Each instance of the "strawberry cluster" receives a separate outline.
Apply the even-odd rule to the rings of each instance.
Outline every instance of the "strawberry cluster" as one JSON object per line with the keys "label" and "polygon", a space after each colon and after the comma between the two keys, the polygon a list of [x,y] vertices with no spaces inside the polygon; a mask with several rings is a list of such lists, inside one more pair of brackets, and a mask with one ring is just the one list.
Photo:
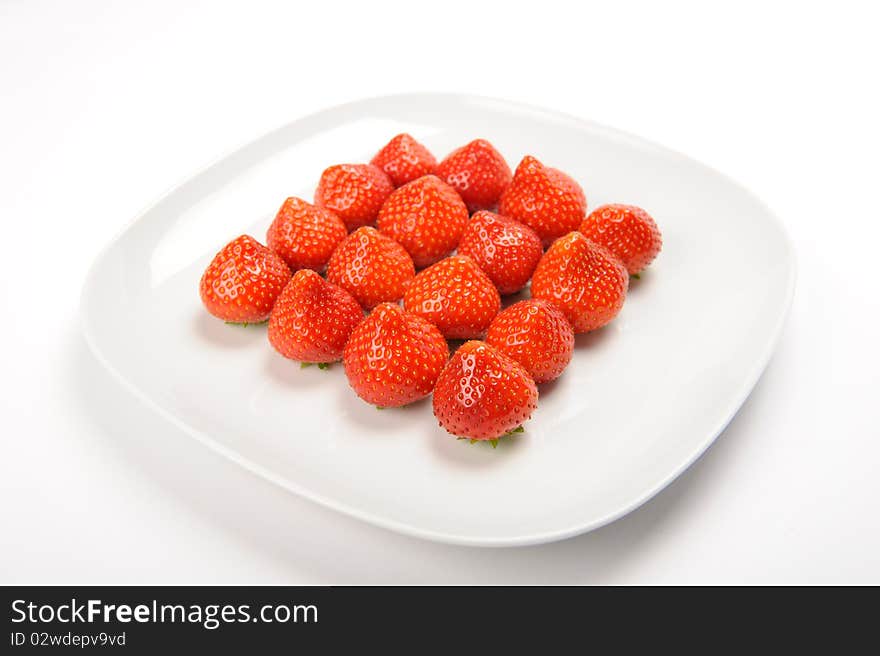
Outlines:
{"label": "strawberry cluster", "polygon": [[[294,196],[285,200],[267,232],[266,246],[245,234],[225,245],[210,263],[200,281],[200,296],[209,313],[230,323],[268,323],[268,342],[284,357],[321,366],[341,360],[350,385],[361,399],[380,408],[403,406],[433,394],[433,411],[441,426],[457,437],[492,441],[519,430],[537,407],[539,385],[559,378],[573,356],[576,334],[599,329],[614,319],[623,307],[631,276],[636,276],[658,255],[663,240],[653,218],[641,208],[619,204],[603,205],[588,214],[585,194],[574,178],[527,155],[513,172],[491,143],[480,138],[457,149],[439,163],[426,147],[407,134],[399,134],[383,147],[368,164],[339,164],[324,170],[312,203]],[[502,308],[502,297],[521,292],[530,286],[530,297]],[[466,340],[451,355],[448,340]]]}

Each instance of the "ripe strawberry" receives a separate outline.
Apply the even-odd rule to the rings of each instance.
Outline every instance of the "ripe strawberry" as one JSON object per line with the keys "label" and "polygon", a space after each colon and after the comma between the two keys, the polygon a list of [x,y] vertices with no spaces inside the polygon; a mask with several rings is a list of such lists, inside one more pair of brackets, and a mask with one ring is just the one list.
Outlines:
{"label": "ripe strawberry", "polygon": [[345,344],[354,329],[363,320],[363,313],[358,303],[348,292],[326,281],[317,273],[309,269],[302,269],[295,274],[278,299],[271,313],[268,328],[268,338],[275,350],[285,357],[304,362],[328,363],[341,359]]}
{"label": "ripe strawberry", "polygon": [[425,319],[406,312],[396,304],[382,302],[353,332],[344,349],[344,366],[349,383],[359,397],[368,403],[382,407],[398,407],[420,399],[430,394],[439,375],[449,357],[448,345],[438,329]]}
{"label": "ripe strawberry", "polygon": [[248,235],[242,235],[230,242],[219,251],[205,271],[200,281],[200,297],[207,310],[213,315],[228,322],[243,323],[257,323],[267,320],[274,304],[291,277],[291,272],[281,257]]}
{"label": "ripe strawberry", "polygon": [[379,230],[399,243],[407,250],[417,268],[429,266],[451,253],[456,247],[469,218],[467,208],[454,189],[432,174],[417,179],[394,191],[382,207],[378,219],[377,226]]}
{"label": "ripe strawberry", "polygon": [[467,205],[470,212],[482,209],[490,209],[495,207],[502,193],[510,183],[512,175],[509,166],[499,152],[485,139],[477,139],[449,154],[437,167],[437,176],[455,188]]}
{"label": "ripe strawberry", "polygon": [[536,383],[545,383],[557,378],[571,361],[574,345],[574,334],[571,326],[563,313],[549,302],[539,299],[529,299],[514,304],[503,311],[493,320],[488,330],[486,342],[522,365]]}
{"label": "ripe strawberry", "polygon": [[371,164],[380,168],[388,175],[394,185],[398,187],[418,178],[435,172],[437,165],[437,161],[427,148],[407,133],[403,133],[396,136],[373,157]]}
{"label": "ripe strawberry", "polygon": [[472,257],[487,275],[502,295],[513,294],[523,289],[528,282],[543,253],[541,241],[532,229],[512,219],[486,211],[478,211],[472,217],[464,232],[458,247],[458,254]]}
{"label": "ripe strawberry", "polygon": [[459,339],[469,339],[481,336],[499,311],[500,299],[498,292],[490,280],[470,257],[454,256],[442,260],[419,273],[411,283],[404,295],[404,306],[406,310],[423,317],[436,325],[446,338]]}
{"label": "ripe strawberry", "polygon": [[604,248],[590,241],[579,232],[571,232],[553,243],[539,263],[532,278],[531,291],[532,297],[547,300],[563,311],[577,334],[596,329],[610,322],[622,308],[626,295],[629,279],[626,269],[619,260]]}
{"label": "ripe strawberry", "polygon": [[577,230],[584,218],[587,206],[585,195],[580,186],[566,174],[556,169],[545,166],[533,156],[525,156],[517,167],[512,180],[499,201],[499,212],[532,227],[542,240],[545,249],[557,238],[573,230]]}
{"label": "ripe strawberry", "polygon": [[636,274],[649,265],[661,250],[662,238],[654,219],[644,210],[635,206],[620,204],[611,204],[598,207],[589,214],[580,227],[580,232],[594,242],[603,246],[623,262],[630,274]]}
{"label": "ripe strawberry", "polygon": [[327,280],[348,291],[367,311],[385,301],[398,301],[415,275],[414,265],[409,255],[401,245],[371,227],[361,227],[346,237],[333,253],[327,268]]}
{"label": "ripe strawberry", "polygon": [[349,231],[365,225],[370,225],[374,223],[380,208],[394,188],[392,182],[382,170],[375,166],[367,164],[344,164],[328,167],[323,173],[315,193],[315,204],[335,212],[343,221]]}
{"label": "ripe strawberry", "polygon": [[329,210],[317,207],[299,198],[291,197],[285,200],[267,232],[267,245],[282,257],[293,271],[305,268],[312,269],[319,272],[323,270],[335,248],[348,234],[345,226],[341,219]]}
{"label": "ripe strawberry", "polygon": [[474,440],[495,440],[514,430],[529,418],[537,406],[538,394],[536,385],[527,372],[519,363],[481,341],[468,341],[457,350],[439,376],[433,393],[433,411],[441,426],[453,435]]}

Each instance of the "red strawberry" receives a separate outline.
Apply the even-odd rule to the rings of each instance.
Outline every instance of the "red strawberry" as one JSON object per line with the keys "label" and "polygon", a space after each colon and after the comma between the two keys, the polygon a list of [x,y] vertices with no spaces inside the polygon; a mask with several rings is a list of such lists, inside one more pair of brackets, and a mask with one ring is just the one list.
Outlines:
{"label": "red strawberry", "polygon": [[511,170],[501,154],[486,140],[477,139],[449,154],[437,167],[437,176],[454,187],[466,203],[471,212],[482,209],[490,209],[495,207],[502,193],[511,181]]}
{"label": "red strawberry", "polygon": [[228,322],[243,323],[257,323],[267,320],[274,304],[291,277],[291,272],[281,257],[248,235],[242,235],[230,242],[219,251],[205,271],[200,281],[200,294],[203,304],[212,315]]}
{"label": "red strawberry", "polygon": [[525,156],[517,167],[512,181],[499,201],[499,212],[532,227],[542,240],[545,247],[549,246],[555,239],[573,230],[577,230],[584,218],[587,206],[585,195],[580,186],[571,178],[559,170],[545,166],[533,156]]}
{"label": "red strawberry", "polygon": [[532,229],[514,220],[486,211],[479,211],[474,214],[465,230],[458,247],[458,254],[472,257],[491,280],[501,294],[513,294],[523,289],[528,282],[543,253],[541,241]]}
{"label": "red strawberry", "polygon": [[299,198],[289,197],[283,203],[267,233],[267,245],[282,257],[293,271],[305,268],[312,269],[319,272],[323,270],[335,248],[348,234],[345,226],[341,219],[329,210],[317,207]]}
{"label": "red strawberry", "polygon": [[368,310],[385,301],[398,301],[415,275],[414,265],[409,255],[401,245],[371,227],[362,227],[346,237],[333,253],[327,268],[327,280],[352,294],[364,309]]}
{"label": "red strawberry", "polygon": [[580,232],[594,242],[603,246],[623,262],[630,274],[636,274],[649,265],[661,250],[662,238],[654,219],[644,210],[635,206],[620,204],[611,204],[598,207],[589,214],[580,227]]}
{"label": "red strawberry", "polygon": [[486,342],[522,365],[537,384],[547,382],[558,377],[571,360],[574,344],[574,334],[571,326],[563,313],[549,302],[539,299],[529,299],[514,304],[503,311],[494,319],[488,330]]}
{"label": "red strawberry", "polygon": [[326,363],[340,360],[346,342],[354,329],[363,320],[363,313],[358,303],[349,293],[326,281],[312,270],[302,269],[295,274],[278,299],[271,313],[268,328],[268,338],[273,347],[284,357],[308,363]]}
{"label": "red strawberry", "polygon": [[434,325],[418,316],[406,312],[396,304],[384,303],[379,305],[353,332],[344,349],[344,368],[350,384],[359,397],[368,403],[382,407],[398,407],[420,399],[430,394],[439,375],[449,357],[448,344]]}
{"label": "red strawberry", "polygon": [[538,394],[535,383],[520,364],[481,341],[468,341],[457,350],[439,376],[433,393],[433,411],[441,426],[454,435],[475,440],[495,440],[514,430],[529,418],[537,406]]}
{"label": "red strawberry", "polygon": [[623,264],[604,248],[590,241],[579,232],[571,232],[553,243],[540,261],[532,278],[531,291],[532,297],[548,300],[564,312],[576,334],[596,329],[610,322],[622,308],[627,292],[629,277]]}
{"label": "red strawberry", "polygon": [[417,179],[394,191],[382,207],[378,219],[377,226],[379,230],[399,243],[409,252],[417,269],[425,267],[448,255],[456,248],[469,217],[465,204],[454,190],[435,176],[429,175]]}
{"label": "red strawberry", "polygon": [[490,280],[470,257],[454,256],[440,261],[419,273],[404,294],[404,306],[406,310],[423,317],[437,326],[445,337],[456,339],[468,339],[480,336],[484,333],[500,309],[500,298],[498,292]]}
{"label": "red strawberry", "polygon": [[343,221],[349,231],[365,225],[370,225],[374,223],[380,208],[394,188],[392,182],[382,170],[375,166],[367,164],[344,164],[328,167],[323,173],[315,193],[315,204],[335,212]]}
{"label": "red strawberry", "polygon": [[403,133],[396,136],[373,157],[371,163],[384,171],[397,188],[415,179],[435,172],[437,165],[437,161],[427,148],[407,133]]}

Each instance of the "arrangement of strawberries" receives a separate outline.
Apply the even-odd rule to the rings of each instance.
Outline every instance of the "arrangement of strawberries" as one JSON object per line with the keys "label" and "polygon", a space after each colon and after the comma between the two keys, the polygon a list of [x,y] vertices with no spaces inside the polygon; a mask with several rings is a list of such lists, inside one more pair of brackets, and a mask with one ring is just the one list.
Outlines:
{"label": "arrangement of strawberries", "polygon": [[[624,304],[630,279],[651,263],[661,249],[661,235],[652,217],[641,208],[620,204],[603,205],[588,213],[585,192],[573,178],[526,155],[513,173],[501,154],[487,141],[479,138],[452,152],[439,163],[426,147],[407,134],[399,134],[383,147],[368,164],[339,164],[324,170],[312,203],[292,196],[284,201],[269,229],[265,246],[246,234],[232,240],[214,257],[200,280],[200,296],[209,313],[229,323],[268,323],[268,341],[283,357],[322,367],[341,360],[351,388],[363,400],[380,408],[400,407],[433,394],[433,412],[442,427],[459,438],[492,441],[521,430],[538,405],[538,386],[560,377],[573,355],[575,334],[599,329],[614,319]],[[520,292],[530,285],[531,297],[502,309],[502,297]],[[466,340],[451,355],[448,340]]]}

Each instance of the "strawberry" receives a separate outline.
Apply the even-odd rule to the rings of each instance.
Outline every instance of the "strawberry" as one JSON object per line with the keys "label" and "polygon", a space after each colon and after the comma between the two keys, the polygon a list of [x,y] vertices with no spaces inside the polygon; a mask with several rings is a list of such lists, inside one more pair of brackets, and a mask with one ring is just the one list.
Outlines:
{"label": "strawberry", "polygon": [[398,301],[415,275],[414,265],[409,255],[401,245],[371,227],[361,227],[346,237],[334,251],[327,268],[327,280],[348,291],[367,311],[384,301]]}
{"label": "strawberry", "polygon": [[467,339],[478,337],[484,333],[500,309],[500,296],[491,281],[471,258],[463,256],[454,256],[442,260],[419,273],[404,294],[404,306],[406,310],[423,317],[437,326],[446,338]]}
{"label": "strawberry", "polygon": [[478,341],[468,341],[457,350],[439,376],[433,393],[433,411],[441,426],[453,435],[474,440],[495,440],[513,431],[529,418],[537,406],[538,394],[536,385],[527,372],[520,364],[484,342]]}
{"label": "strawberry", "polygon": [[495,207],[502,193],[511,181],[511,170],[501,154],[485,139],[477,139],[449,154],[437,167],[437,176],[455,188],[467,205],[471,212],[482,209],[490,209]]}
{"label": "strawberry", "polygon": [[270,315],[268,329],[268,338],[275,350],[285,357],[307,363],[326,363],[340,360],[346,342],[354,329],[363,320],[363,313],[359,304],[348,292],[326,281],[317,273],[309,269],[302,269],[296,273],[279,297]]}
{"label": "strawberry", "polygon": [[348,234],[345,226],[341,219],[332,212],[315,206],[299,198],[291,197],[285,200],[267,232],[267,245],[282,257],[293,271],[305,268],[312,269],[319,272],[323,270],[335,248]]}
{"label": "strawberry", "polygon": [[553,243],[539,263],[532,278],[531,291],[532,297],[547,300],[563,311],[577,334],[596,329],[610,322],[622,308],[627,292],[629,277],[623,264],[604,248],[590,241],[579,232],[571,232]]}
{"label": "strawberry", "polygon": [[541,241],[532,229],[512,219],[486,211],[479,211],[474,214],[465,230],[457,250],[458,254],[472,257],[487,275],[502,295],[513,294],[523,289],[528,282],[543,253]]}
{"label": "strawberry", "polygon": [[371,164],[380,168],[386,173],[396,187],[401,186],[415,179],[435,172],[437,165],[436,159],[427,148],[407,133],[401,133],[396,136],[373,157]]}
{"label": "strawberry", "polygon": [[382,170],[370,164],[343,164],[329,167],[323,172],[315,193],[315,204],[335,212],[343,221],[349,231],[365,225],[370,225],[374,223],[380,208],[394,188],[392,182]]}
{"label": "strawberry", "polygon": [[395,190],[380,210],[377,225],[379,230],[399,243],[407,250],[417,268],[429,266],[451,253],[456,247],[469,218],[467,208],[454,189],[432,174],[417,179]]}
{"label": "strawberry", "polygon": [[622,261],[631,275],[637,274],[652,262],[662,248],[662,237],[654,219],[644,210],[635,206],[620,204],[611,204],[598,207],[589,214],[580,227],[580,232],[594,242],[603,246]]}
{"label": "strawberry", "polygon": [[222,248],[213,259],[205,271],[200,281],[200,297],[207,310],[213,315],[228,322],[241,323],[257,323],[267,320],[274,304],[291,277],[290,269],[281,257],[248,235],[241,235]]}
{"label": "strawberry", "polygon": [[499,201],[499,212],[532,227],[542,240],[544,247],[548,247],[556,238],[578,229],[585,216],[587,205],[583,190],[574,180],[559,170],[545,166],[533,156],[525,156],[517,167],[512,180]]}
{"label": "strawberry", "polygon": [[574,345],[574,334],[571,326],[563,313],[556,307],[545,300],[533,298],[516,303],[503,311],[491,322],[485,342],[515,360],[523,366],[536,383],[545,383],[557,378],[571,361]]}
{"label": "strawberry", "polygon": [[425,319],[406,312],[397,304],[381,303],[353,332],[345,347],[343,361],[349,383],[359,397],[368,403],[382,407],[399,407],[423,398],[430,394],[439,375],[449,357],[448,345],[438,329]]}

